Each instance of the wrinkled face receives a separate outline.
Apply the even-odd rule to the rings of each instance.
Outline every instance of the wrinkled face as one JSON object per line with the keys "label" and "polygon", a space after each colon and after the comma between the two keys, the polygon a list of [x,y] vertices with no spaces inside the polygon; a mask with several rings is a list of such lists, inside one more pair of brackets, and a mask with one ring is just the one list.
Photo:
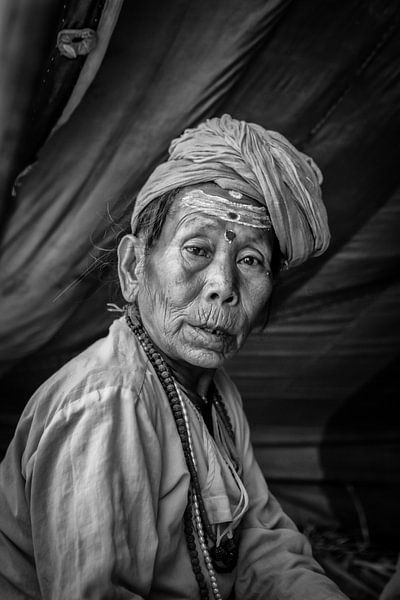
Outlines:
{"label": "wrinkled face", "polygon": [[138,304],[143,322],[152,339],[167,356],[183,363],[207,369],[215,369],[239,350],[252,329],[259,321],[265,309],[272,290],[271,260],[272,256],[272,234],[262,230],[226,221],[184,205],[178,196],[165,223],[159,239],[144,258],[143,268],[138,269]]}

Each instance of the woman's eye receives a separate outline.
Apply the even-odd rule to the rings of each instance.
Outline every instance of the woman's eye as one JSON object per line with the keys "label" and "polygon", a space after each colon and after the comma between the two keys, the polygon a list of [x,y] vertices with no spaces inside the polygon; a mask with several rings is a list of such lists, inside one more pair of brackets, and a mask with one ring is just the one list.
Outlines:
{"label": "woman's eye", "polygon": [[207,249],[201,247],[193,246],[189,246],[184,249],[188,252],[188,253],[194,256],[201,257],[208,257],[209,253]]}
{"label": "woman's eye", "polygon": [[239,261],[239,262],[248,266],[258,266],[262,264],[260,260],[254,256],[248,255],[250,256],[246,256]]}

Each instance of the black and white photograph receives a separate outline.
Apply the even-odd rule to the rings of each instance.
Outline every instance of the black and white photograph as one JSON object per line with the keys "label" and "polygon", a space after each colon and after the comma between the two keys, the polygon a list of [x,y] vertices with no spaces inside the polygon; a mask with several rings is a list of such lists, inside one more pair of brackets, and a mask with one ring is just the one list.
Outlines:
{"label": "black and white photograph", "polygon": [[0,600],[400,600],[400,3],[396,0],[34,0],[0,0]]}

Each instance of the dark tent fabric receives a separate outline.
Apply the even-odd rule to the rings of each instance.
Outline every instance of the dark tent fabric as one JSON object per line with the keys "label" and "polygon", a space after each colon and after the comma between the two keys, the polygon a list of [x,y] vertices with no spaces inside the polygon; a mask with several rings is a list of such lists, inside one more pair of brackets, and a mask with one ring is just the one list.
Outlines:
{"label": "dark tent fabric", "polygon": [[[223,112],[279,131],[316,160],[324,174],[323,192],[332,232],[332,245],[325,255],[285,274],[274,298],[269,326],[264,333],[253,337],[228,367],[242,392],[259,460],[276,493],[297,520],[339,524],[398,547],[400,535],[400,426],[396,408],[400,351],[400,239],[399,235],[400,83],[399,5],[396,0],[302,1],[220,0],[134,3],[86,2],[75,22],[77,3],[70,3],[67,15],[61,4],[42,1],[33,31],[26,26],[30,3],[17,2],[8,17],[14,19],[14,60],[8,63],[8,85],[1,111],[2,188],[4,203],[0,260],[2,406],[0,410],[1,444],[4,452],[19,414],[33,389],[62,363],[105,332],[114,315],[106,312],[106,302],[119,300],[113,269],[116,242],[127,226],[135,195],[154,166],[166,156],[169,141],[188,127]],[[62,113],[85,75],[85,63],[57,55],[57,32],[66,25],[97,28],[100,41],[104,19],[114,9],[113,24],[103,45],[104,57],[92,72],[86,91],[74,110]],[[57,57],[51,88],[40,85],[52,55]],[[15,195],[7,194],[16,175],[31,164],[31,169],[19,180]]]}
{"label": "dark tent fabric", "polygon": [[[3,346],[6,363],[13,357],[18,358],[39,347],[55,333],[70,313],[74,298],[79,298],[83,290],[77,289],[61,296],[61,292],[85,270],[92,244],[98,243],[98,229],[104,229],[104,218],[108,211],[114,216],[125,212],[144,177],[165,152],[170,139],[186,126],[202,118],[227,92],[260,38],[268,29],[276,11],[275,5],[256,3],[252,12],[241,2],[235,10],[227,10],[228,4],[220,3],[213,13],[213,27],[207,27],[207,13],[204,6],[185,7],[181,4],[161,8],[150,4],[140,20],[136,7],[125,3],[106,58],[89,91],[69,122],[53,135],[39,154],[39,159],[25,180],[2,241],[2,301],[5,307],[2,328],[7,339]],[[15,291],[21,278],[35,310],[26,312],[24,302],[17,302]],[[155,13],[161,25],[156,46],[148,34]],[[197,23],[198,39],[190,25],[193,21]],[[223,24],[226,28],[226,36],[219,35]],[[33,220],[37,224],[34,231],[30,228]],[[194,55],[192,59],[187,58],[191,50]],[[118,202],[117,214],[113,209]],[[138,30],[132,30],[132,22]]]}

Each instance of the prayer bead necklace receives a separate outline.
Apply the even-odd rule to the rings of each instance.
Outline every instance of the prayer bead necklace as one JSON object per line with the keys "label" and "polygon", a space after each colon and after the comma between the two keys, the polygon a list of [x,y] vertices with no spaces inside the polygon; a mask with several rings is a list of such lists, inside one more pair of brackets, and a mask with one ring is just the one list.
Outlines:
{"label": "prayer bead necklace", "polygon": [[[216,537],[209,522],[201,492],[197,471],[191,436],[189,419],[184,401],[180,395],[171,372],[160,353],[156,351],[141,321],[137,309],[128,305],[125,309],[126,322],[139,341],[154,368],[160,382],[167,396],[175,421],[181,442],[186,463],[190,474],[192,490],[189,490],[188,504],[184,516],[184,530],[193,572],[198,583],[201,600],[205,600],[209,598],[208,588],[199,561],[193,530],[193,519],[195,524],[200,546],[208,573],[213,594],[215,600],[222,600],[214,569],[223,572],[230,572],[236,564],[238,551],[236,543],[231,538],[216,548]],[[234,442],[234,432],[225,406],[214,385],[214,405],[229,436]],[[207,543],[207,535],[214,546],[209,550]]]}
{"label": "prayer bead necklace", "polygon": [[[206,539],[203,528],[202,519],[202,515],[200,510],[199,501],[195,490],[192,491],[193,504],[193,508],[199,544],[202,551],[205,563],[208,571],[212,589],[215,600],[222,600],[218,587],[215,573],[210,555],[208,549]],[[197,468],[193,447],[189,420],[185,404],[177,388],[178,397],[180,402],[185,423],[188,440],[189,448],[193,464]]]}

